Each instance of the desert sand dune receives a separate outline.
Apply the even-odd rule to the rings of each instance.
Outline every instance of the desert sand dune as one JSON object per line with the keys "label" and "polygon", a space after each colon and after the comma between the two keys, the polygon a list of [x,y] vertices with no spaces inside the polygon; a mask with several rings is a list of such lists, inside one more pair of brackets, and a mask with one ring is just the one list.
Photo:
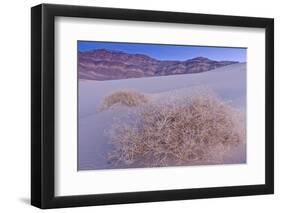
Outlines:
{"label": "desert sand dune", "polygon": [[[79,118],[78,169],[82,170],[101,169],[114,168],[114,166],[108,162],[108,155],[113,149],[108,132],[111,125],[123,115],[130,112],[131,108],[126,106],[113,107],[111,110],[99,111],[99,108],[104,98],[115,91],[127,89],[137,91],[145,94],[153,100],[164,100],[168,96],[179,96],[182,94],[186,95],[202,88],[207,88],[213,91],[219,98],[239,111],[246,112],[246,63],[240,63],[227,66],[203,73],[143,78],[106,81],[99,81],[83,80],[79,81]],[[236,148],[236,150],[229,154],[229,158],[225,160],[225,163],[244,163],[246,158],[246,145],[241,145]]]}

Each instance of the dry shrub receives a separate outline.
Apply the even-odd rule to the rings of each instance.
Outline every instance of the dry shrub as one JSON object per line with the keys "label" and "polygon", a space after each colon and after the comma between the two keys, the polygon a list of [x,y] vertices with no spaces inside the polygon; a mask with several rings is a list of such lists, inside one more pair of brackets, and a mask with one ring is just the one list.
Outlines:
{"label": "dry shrub", "polygon": [[105,97],[100,107],[99,111],[103,111],[108,109],[116,105],[122,105],[130,107],[138,106],[144,103],[147,103],[148,101],[148,97],[147,97],[143,94],[136,91],[130,90],[121,90],[113,93],[108,96]]}
{"label": "dry shrub", "polygon": [[187,165],[210,164],[223,163],[224,155],[234,146],[245,143],[245,122],[242,114],[217,98],[214,94],[207,92],[208,93],[186,97],[182,100],[178,102],[173,99],[173,101],[158,102],[149,102],[133,113],[138,114],[129,122],[119,121],[114,124],[111,133],[112,141],[114,145],[114,151],[110,153],[109,159],[111,163],[121,167],[142,167],[165,166]]}

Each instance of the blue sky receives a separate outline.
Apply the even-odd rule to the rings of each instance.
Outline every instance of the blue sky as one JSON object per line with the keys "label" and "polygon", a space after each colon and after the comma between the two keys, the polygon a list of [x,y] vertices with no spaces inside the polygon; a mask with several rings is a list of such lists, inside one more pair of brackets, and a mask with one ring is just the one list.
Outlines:
{"label": "blue sky", "polygon": [[148,44],[126,43],[104,42],[78,41],[78,48],[80,52],[93,50],[98,49],[108,49],[112,50],[121,51],[133,54],[144,54],[157,59],[162,60],[185,60],[196,57],[206,57],[213,60],[228,60],[233,61],[246,62],[246,55],[247,49],[245,48],[218,47],[197,46],[167,45],[157,44]]}

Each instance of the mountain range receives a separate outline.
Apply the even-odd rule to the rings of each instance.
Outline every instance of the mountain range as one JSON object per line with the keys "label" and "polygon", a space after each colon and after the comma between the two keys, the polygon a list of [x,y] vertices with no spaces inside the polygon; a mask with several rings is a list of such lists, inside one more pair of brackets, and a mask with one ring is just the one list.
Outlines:
{"label": "mountain range", "polygon": [[217,61],[202,57],[198,57],[181,61],[177,60],[159,60],[143,54],[131,54],[119,51],[115,51],[107,49],[97,49],[89,51],[78,52],[78,65],[79,79],[97,80],[101,81],[106,80],[125,79],[132,78],[163,76],[181,74],[197,73],[209,71],[213,69],[237,63],[237,61]]}

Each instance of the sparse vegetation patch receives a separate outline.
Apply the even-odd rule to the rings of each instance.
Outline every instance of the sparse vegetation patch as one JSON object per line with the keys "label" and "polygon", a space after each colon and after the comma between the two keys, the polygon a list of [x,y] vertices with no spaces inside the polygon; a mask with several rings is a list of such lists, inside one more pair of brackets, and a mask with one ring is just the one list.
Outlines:
{"label": "sparse vegetation patch", "polygon": [[110,133],[114,149],[109,156],[109,161],[114,164],[124,167],[145,167],[187,165],[195,165],[223,163],[225,154],[234,146],[245,143],[245,125],[243,114],[230,106],[223,102],[211,92],[207,92],[190,96],[182,97],[178,103],[175,98],[164,102],[149,102],[147,97],[136,92],[125,91],[127,92],[117,92],[106,98],[104,102],[104,109],[107,109],[116,103],[120,103],[129,106],[136,106],[143,105],[133,112],[135,119],[125,119],[126,123],[121,120],[113,124]]}

